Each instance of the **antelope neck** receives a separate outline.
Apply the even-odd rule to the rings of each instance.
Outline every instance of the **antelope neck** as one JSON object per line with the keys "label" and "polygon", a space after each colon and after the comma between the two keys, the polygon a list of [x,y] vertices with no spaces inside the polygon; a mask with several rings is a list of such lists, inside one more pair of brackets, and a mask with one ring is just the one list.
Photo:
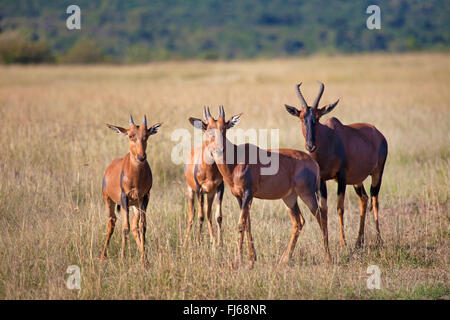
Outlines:
{"label": "antelope neck", "polygon": [[[233,181],[232,177],[233,173],[233,170],[236,165],[235,161],[236,157],[237,146],[230,141],[225,136],[223,140],[224,142],[223,147],[223,151],[219,156],[216,150],[213,155],[214,159],[219,171],[223,177],[226,182],[231,186],[233,185]],[[234,151],[233,162],[231,163],[226,162],[227,158],[226,154],[228,149],[232,149]]]}
{"label": "antelope neck", "polygon": [[142,171],[143,171],[147,162],[147,160],[143,161],[142,162],[138,160],[130,153],[129,154],[129,168],[131,172],[136,173],[137,173],[139,177],[139,173]]}

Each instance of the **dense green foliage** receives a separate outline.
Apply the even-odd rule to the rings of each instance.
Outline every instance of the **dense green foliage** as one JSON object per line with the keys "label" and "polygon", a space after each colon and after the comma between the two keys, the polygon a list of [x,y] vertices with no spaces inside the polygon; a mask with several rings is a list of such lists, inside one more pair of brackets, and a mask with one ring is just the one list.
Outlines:
{"label": "dense green foliage", "polygon": [[[448,49],[450,42],[450,2],[445,0],[348,1],[344,0],[329,1],[271,0],[209,0],[205,1],[195,0],[100,0],[54,1],[0,0],[0,40],[10,39],[12,30],[21,34],[27,41],[36,42],[42,48],[50,48],[60,62],[97,62],[101,61],[138,62],[179,58],[225,59],[283,56],[292,56],[317,52],[333,53],[338,52],[346,53],[370,51],[405,51],[428,49],[436,50]],[[66,25],[66,7],[76,3],[81,9],[81,30],[67,30]],[[367,13],[365,8],[375,3],[381,7],[381,30],[370,30],[366,28]],[[0,59],[7,63],[11,61],[5,58],[4,48],[0,48]],[[20,59],[12,58],[12,62],[28,62]],[[52,61],[47,56],[41,61]],[[37,62],[35,58],[29,62]]]}

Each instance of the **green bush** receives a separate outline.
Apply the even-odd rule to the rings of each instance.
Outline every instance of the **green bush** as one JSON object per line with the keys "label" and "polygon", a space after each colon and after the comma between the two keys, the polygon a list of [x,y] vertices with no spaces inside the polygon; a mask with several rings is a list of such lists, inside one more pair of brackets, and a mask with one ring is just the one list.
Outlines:
{"label": "green bush", "polygon": [[45,42],[37,41],[31,41],[29,40],[18,32],[8,32],[0,34],[0,61],[5,64],[18,63],[50,63],[56,61],[49,47]]}
{"label": "green bush", "polygon": [[66,54],[66,55],[62,57],[61,62],[65,63],[74,64],[80,64],[99,63],[108,61],[108,57],[104,52],[94,41],[86,39],[79,39],[74,45]]}

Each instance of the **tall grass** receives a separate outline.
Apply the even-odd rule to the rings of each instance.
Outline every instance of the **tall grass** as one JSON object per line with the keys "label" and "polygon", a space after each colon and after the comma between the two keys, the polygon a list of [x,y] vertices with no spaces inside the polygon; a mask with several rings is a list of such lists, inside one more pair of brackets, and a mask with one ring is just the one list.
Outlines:
{"label": "tall grass", "polygon": [[[365,55],[242,62],[172,62],[135,66],[18,66],[0,67],[0,176],[0,298],[7,299],[301,299],[449,298],[449,202],[450,56],[445,54]],[[333,264],[324,265],[320,231],[315,219],[299,201],[306,222],[290,266],[279,268],[277,264],[289,240],[291,224],[282,202],[255,200],[252,207],[252,226],[258,259],[254,270],[232,270],[231,263],[236,252],[238,210],[237,203],[227,189],[224,198],[224,248],[211,247],[206,230],[199,246],[193,244],[182,253],[180,246],[186,222],[187,207],[182,166],[170,162],[171,151],[176,142],[171,141],[171,133],[178,128],[192,130],[187,120],[189,116],[201,116],[201,106],[224,104],[228,116],[243,111],[239,128],[280,128],[280,146],[305,150],[299,122],[286,113],[283,103],[298,104],[293,84],[303,80],[303,91],[309,101],[317,92],[316,79],[326,84],[322,103],[342,100],[332,114],[344,123],[367,122],[374,124],[388,138],[389,154],[380,195],[380,223],[385,246],[381,250],[374,247],[375,233],[371,211],[366,222],[366,248],[356,252],[339,248],[335,190],[336,183],[329,181],[329,227]],[[106,232],[107,217],[101,195],[101,183],[104,170],[112,159],[126,155],[128,142],[105,127],[105,122],[126,126],[130,111],[136,120],[146,114],[149,124],[164,122],[162,129],[149,139],[148,158],[155,178],[147,213],[149,270],[143,270],[139,262],[137,246],[131,236],[125,261],[120,260],[121,215],[110,245],[108,262],[100,264],[98,260]],[[345,229],[349,245],[353,247],[359,224],[358,200],[351,187],[347,187]],[[66,268],[70,265],[80,265],[82,279],[80,291],[65,288]],[[379,265],[381,273],[381,290],[368,290],[366,268],[372,264]]]}

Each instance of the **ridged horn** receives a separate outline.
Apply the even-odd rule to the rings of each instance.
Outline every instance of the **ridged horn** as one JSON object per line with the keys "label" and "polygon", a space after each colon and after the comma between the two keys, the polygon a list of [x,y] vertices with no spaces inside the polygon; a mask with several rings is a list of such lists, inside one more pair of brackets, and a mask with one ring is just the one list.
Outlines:
{"label": "ridged horn", "polygon": [[219,117],[223,117],[221,118],[225,119],[225,113],[224,108],[223,106],[219,106]]}
{"label": "ridged horn", "polygon": [[146,115],[144,115],[143,125],[144,125],[146,129],[147,127],[147,122]]}
{"label": "ridged horn", "polygon": [[211,112],[210,111],[209,107],[210,106],[206,107],[208,119],[211,118],[212,118]]}
{"label": "ridged horn", "polygon": [[300,100],[302,104],[301,107],[304,108],[308,106],[306,101],[303,96],[301,92],[300,87],[302,83],[301,81],[300,83],[296,85],[296,89],[298,97]]}
{"label": "ridged horn", "polygon": [[313,104],[313,108],[316,109],[318,107],[319,103],[320,100],[324,91],[324,84],[320,82],[318,82],[320,86],[319,92]]}
{"label": "ridged horn", "polygon": [[136,125],[135,124],[133,120],[131,113],[130,115],[129,122],[130,126]]}

